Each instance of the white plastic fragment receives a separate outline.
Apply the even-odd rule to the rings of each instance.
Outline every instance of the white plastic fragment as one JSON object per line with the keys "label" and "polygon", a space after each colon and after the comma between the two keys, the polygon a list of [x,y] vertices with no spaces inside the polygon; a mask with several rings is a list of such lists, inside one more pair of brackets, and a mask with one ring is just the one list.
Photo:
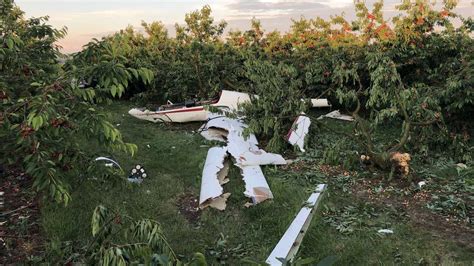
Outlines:
{"label": "white plastic fragment", "polygon": [[319,117],[318,119],[323,119],[325,117],[330,118],[347,121],[354,121],[354,118],[352,116],[343,114],[340,113],[339,110],[335,110],[325,115]]}
{"label": "white plastic fragment", "polygon": [[299,147],[300,151],[305,152],[304,146],[305,140],[305,138],[309,131],[310,124],[311,124],[310,118],[304,115],[304,112],[303,114],[297,117],[287,135],[287,139],[289,143],[293,145],[297,145]]}
{"label": "white plastic fragment", "polygon": [[271,253],[265,262],[272,266],[279,265],[283,265],[283,263],[280,259],[289,262],[294,258],[300,246],[304,236],[310,224],[313,215],[321,199],[321,193],[326,189],[326,184],[321,184],[317,186],[316,190],[309,198],[306,205],[301,209],[289,227]]}
{"label": "white plastic fragment", "polygon": [[378,233],[383,234],[392,234],[394,233],[393,230],[389,229],[381,229],[377,231]]}
{"label": "white plastic fragment", "polygon": [[313,99],[315,98],[311,99],[311,106],[316,108],[317,107],[331,107],[331,106],[328,100],[326,99]]}
{"label": "white plastic fragment", "polygon": [[240,154],[238,158],[236,158],[236,165],[241,166],[250,166],[267,165],[271,164],[276,165],[283,165],[288,163],[286,161],[281,155],[272,153],[268,153],[260,149],[256,150],[252,150],[246,151]]}
{"label": "white plastic fragment", "polygon": [[227,157],[227,147],[214,147],[209,149],[203,171],[202,178],[200,196],[199,205],[202,209],[208,206],[221,210],[224,210],[226,206],[226,201],[230,193],[223,194],[223,189],[222,185],[228,182],[227,176],[228,172],[228,166],[225,162],[225,158]]}
{"label": "white plastic fragment", "polygon": [[[105,157],[99,157],[95,158],[95,161],[105,161],[110,163],[105,163],[105,166],[110,167],[114,165],[121,169],[122,169],[118,162],[117,162],[112,159]],[[110,165],[111,164],[113,165]]]}
{"label": "white plastic fragment", "polygon": [[225,142],[228,133],[226,130],[212,127],[208,128],[204,127],[206,126],[204,124],[200,129],[200,134],[206,139],[210,141],[218,141]]}
{"label": "white plastic fragment", "polygon": [[425,185],[428,183],[425,181],[420,181],[419,183],[418,181],[418,186],[420,189]]}
{"label": "white plastic fragment", "polygon": [[261,166],[241,166],[243,179],[245,183],[245,190],[244,194],[252,200],[252,204],[255,205],[268,199],[272,199],[273,195],[266,180],[260,167]]}

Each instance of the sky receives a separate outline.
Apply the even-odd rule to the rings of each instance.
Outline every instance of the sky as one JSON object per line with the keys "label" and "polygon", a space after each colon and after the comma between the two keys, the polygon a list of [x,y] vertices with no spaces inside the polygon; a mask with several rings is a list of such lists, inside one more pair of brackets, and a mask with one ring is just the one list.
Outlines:
{"label": "sky", "polygon": [[[141,21],[149,22],[160,21],[166,25],[171,35],[174,35],[174,23],[184,23],[185,14],[207,5],[211,7],[216,21],[225,20],[229,23],[227,29],[248,29],[252,17],[260,19],[265,30],[269,31],[276,30],[284,31],[288,30],[291,24],[291,19],[298,19],[302,16],[309,19],[319,16],[324,18],[344,12],[349,19],[354,17],[353,6],[353,0],[211,0],[205,1],[187,0],[162,1],[158,0],[26,0],[15,0],[16,4],[25,12],[27,17],[36,17],[48,15],[50,19],[50,24],[57,28],[67,27],[68,35],[58,43],[63,47],[63,52],[68,53],[79,51],[81,47],[92,39],[108,35],[130,25],[134,27],[140,27]],[[461,0],[456,11],[465,17],[474,15],[474,0]],[[401,0],[385,0],[383,12],[388,16],[395,16],[395,7]],[[374,0],[367,0],[366,2],[370,7]]]}

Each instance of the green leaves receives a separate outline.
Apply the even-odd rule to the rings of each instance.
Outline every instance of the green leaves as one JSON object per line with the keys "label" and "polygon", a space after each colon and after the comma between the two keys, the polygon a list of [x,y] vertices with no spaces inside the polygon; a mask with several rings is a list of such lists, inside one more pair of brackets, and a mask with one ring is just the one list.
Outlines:
{"label": "green leaves", "polygon": [[275,151],[281,150],[285,145],[284,137],[290,128],[293,121],[298,115],[306,109],[306,103],[302,101],[303,95],[301,91],[302,82],[296,78],[297,73],[295,68],[282,63],[275,65],[269,61],[249,60],[244,63],[247,70],[246,75],[250,82],[252,90],[258,97],[254,97],[251,103],[243,105],[245,115],[248,126],[245,131],[247,134],[251,132],[269,140],[267,147],[268,150]]}
{"label": "green leaves", "polygon": [[[124,60],[115,47],[102,47],[103,51],[93,50],[86,53],[93,63],[71,65],[67,63],[63,72],[57,59],[61,57],[55,44],[64,34],[65,30],[57,30],[46,24],[47,18],[39,18],[25,19],[22,12],[9,1],[4,2],[0,14],[0,36],[0,130],[0,136],[2,140],[2,149],[0,149],[0,165],[23,171],[32,179],[34,188],[59,203],[67,204],[71,201],[70,188],[68,181],[88,173],[83,173],[84,166],[91,162],[92,155],[83,144],[84,137],[109,150],[123,151],[133,155],[137,149],[136,145],[125,143],[119,131],[108,122],[96,104],[106,98],[103,94],[121,96],[133,78],[127,67],[119,60]],[[142,70],[148,84],[153,78],[149,71]],[[97,53],[107,51],[97,62],[92,59]]]}
{"label": "green leaves", "polygon": [[[134,264],[157,265],[184,265],[177,257],[167,241],[158,222],[153,220],[145,219],[134,221],[127,217],[119,214],[108,209],[102,205],[98,205],[95,209],[92,216],[91,226],[94,239],[90,242],[83,255],[90,256],[90,263],[95,264],[99,263],[102,265],[125,265]],[[191,261],[190,265],[207,265],[203,254],[196,254]],[[123,243],[117,242],[117,239],[121,239]],[[120,238],[116,238],[117,234],[119,234]]]}
{"label": "green leaves", "polygon": [[7,40],[6,38],[6,42],[8,49],[13,49],[14,45],[14,43],[12,39],[8,38]]}

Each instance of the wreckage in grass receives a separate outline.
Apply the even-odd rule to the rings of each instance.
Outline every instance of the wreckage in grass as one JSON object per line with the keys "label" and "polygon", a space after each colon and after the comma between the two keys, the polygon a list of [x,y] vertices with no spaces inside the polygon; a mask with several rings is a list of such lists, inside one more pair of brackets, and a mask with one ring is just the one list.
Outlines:
{"label": "wreckage in grass", "polygon": [[[222,90],[218,99],[204,100],[206,101],[187,100],[181,103],[173,103],[168,100],[168,104],[162,105],[156,108],[156,110],[149,110],[145,108],[134,108],[129,110],[129,114],[139,119],[146,120],[153,122],[165,122],[182,123],[198,121],[205,121],[209,118],[208,114],[209,114],[205,107],[207,106],[214,107],[225,110],[237,110],[239,105],[251,101],[250,95],[246,93],[232,91],[226,90]],[[327,99],[311,99],[310,102],[312,107],[329,107],[331,106]]]}
{"label": "wreckage in grass", "polygon": [[[210,112],[206,106],[215,107],[223,111],[235,111],[239,109],[240,105],[251,101],[250,95],[245,93],[223,90],[220,95],[219,99],[206,101],[188,101],[178,104],[161,105],[156,111],[135,108],[128,111],[131,115],[137,118],[154,122],[173,122],[180,123],[198,121],[207,121],[200,129],[201,134],[205,139],[225,142],[227,146],[221,147],[214,147],[209,149],[202,175],[202,180],[199,204],[201,208],[212,207],[224,211],[229,193],[224,193],[223,185],[228,181],[227,176],[229,164],[227,158],[232,157],[235,165],[239,168],[245,184],[245,196],[251,199],[244,205],[249,206],[255,205],[274,197],[261,169],[260,165],[282,165],[288,163],[281,155],[267,152],[258,147],[258,142],[254,134],[249,134],[245,138],[244,131],[247,126],[241,118],[231,118],[218,114]],[[304,140],[309,130],[310,122],[309,118],[303,112],[296,119],[287,136],[288,143],[297,146],[304,153]],[[316,107],[331,107],[327,99],[311,99],[311,106]]]}
{"label": "wreckage in grass", "polygon": [[214,100],[201,101],[189,100],[182,103],[178,103],[174,104],[168,101],[168,104],[159,106],[156,110],[150,110],[143,108],[134,108],[129,111],[129,114],[139,119],[155,122],[168,122],[181,123],[199,121],[207,121],[209,112],[204,108],[208,106],[226,109],[236,110],[240,104],[250,101],[250,96],[246,93],[224,90],[222,90],[219,98]]}

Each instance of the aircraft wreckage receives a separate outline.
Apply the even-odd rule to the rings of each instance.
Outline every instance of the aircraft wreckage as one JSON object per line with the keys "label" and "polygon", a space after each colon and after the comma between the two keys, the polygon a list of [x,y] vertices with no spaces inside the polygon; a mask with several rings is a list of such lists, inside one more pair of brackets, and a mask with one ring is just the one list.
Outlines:
{"label": "aircraft wreckage", "polygon": [[[212,207],[221,210],[226,209],[226,202],[231,193],[224,193],[223,185],[228,182],[227,175],[231,156],[235,165],[239,168],[245,183],[245,196],[251,200],[244,205],[249,206],[255,205],[268,199],[272,199],[273,195],[260,167],[262,165],[283,165],[288,163],[280,154],[269,153],[259,148],[257,139],[252,133],[245,138],[243,133],[247,125],[239,118],[231,118],[208,111],[206,106],[216,107],[221,110],[228,111],[236,111],[241,104],[251,102],[250,94],[232,91],[223,90],[218,98],[206,101],[196,101],[192,100],[174,104],[168,101],[168,104],[159,106],[156,110],[150,110],[143,108],[133,108],[128,113],[137,118],[153,122],[170,122],[181,123],[197,121],[205,121],[204,125],[199,129],[201,135],[208,140],[214,140],[226,143],[225,147],[213,147],[209,149],[203,171],[199,204],[200,208]],[[311,123],[310,119],[303,112],[296,119],[287,136],[288,143],[296,146],[304,153],[304,141]],[[316,107],[331,107],[327,99],[311,99],[311,106]],[[337,120],[337,116],[327,116]]]}

